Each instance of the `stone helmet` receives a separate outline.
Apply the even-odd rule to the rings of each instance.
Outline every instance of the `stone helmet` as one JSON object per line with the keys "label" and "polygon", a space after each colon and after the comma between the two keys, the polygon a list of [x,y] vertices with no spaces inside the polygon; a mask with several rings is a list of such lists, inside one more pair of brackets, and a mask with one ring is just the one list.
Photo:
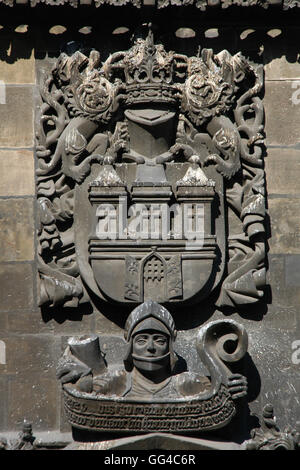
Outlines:
{"label": "stone helmet", "polygon": [[175,341],[177,333],[174,321],[170,313],[161,305],[154,301],[149,300],[135,308],[128,317],[125,326],[124,337],[128,344],[128,350],[124,362],[126,370],[130,371],[133,367],[132,354],[132,340],[134,335],[139,332],[151,329],[161,332],[169,336],[170,340],[169,345],[171,369],[173,369],[178,358],[177,357],[173,350],[173,342]]}

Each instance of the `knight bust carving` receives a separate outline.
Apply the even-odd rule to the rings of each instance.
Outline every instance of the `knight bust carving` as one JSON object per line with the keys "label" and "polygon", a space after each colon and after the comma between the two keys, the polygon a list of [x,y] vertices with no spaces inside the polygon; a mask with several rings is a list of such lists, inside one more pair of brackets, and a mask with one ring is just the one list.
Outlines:
{"label": "knight bust carving", "polygon": [[[164,307],[153,301],[147,301],[133,310],[127,320],[125,328],[125,338],[128,346],[123,368],[107,367],[95,336],[70,339],[69,344],[57,368],[57,374],[63,385],[66,393],[72,396],[92,399],[118,404],[120,410],[128,404],[139,403],[145,406],[158,406],[157,414],[163,413],[165,404],[181,405],[186,408],[194,402],[204,404],[213,401],[218,411],[229,406],[230,412],[225,421],[234,414],[234,404],[231,409],[232,401],[245,396],[247,392],[247,379],[239,374],[232,374],[222,361],[226,356],[226,361],[237,361],[245,354],[247,347],[247,337],[245,332],[239,325],[232,321],[211,322],[202,332],[197,339],[197,348],[200,357],[211,372],[211,376],[204,376],[196,372],[184,370],[178,366],[179,359],[173,348],[176,337],[176,330],[172,316]],[[213,346],[210,354],[208,344],[213,343],[212,338],[218,338],[219,343],[224,345],[227,336],[221,333],[222,327],[225,331],[229,328],[232,332],[227,334],[232,340],[232,334],[236,335],[237,343],[236,352],[230,356],[224,350],[222,357],[221,347]],[[222,425],[224,420],[216,418],[218,425]]]}

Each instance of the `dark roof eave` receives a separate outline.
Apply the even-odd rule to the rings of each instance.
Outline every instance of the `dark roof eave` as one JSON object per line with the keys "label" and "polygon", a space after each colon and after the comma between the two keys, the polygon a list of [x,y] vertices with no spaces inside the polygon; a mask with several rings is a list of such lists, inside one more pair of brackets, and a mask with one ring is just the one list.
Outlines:
{"label": "dark roof eave", "polygon": [[269,7],[278,7],[279,9],[286,10],[296,7],[300,7],[300,0],[0,0],[0,4],[12,7],[25,6],[34,7],[40,4],[48,6],[62,6],[67,5],[75,8],[79,6],[92,6],[97,8],[102,6],[115,6],[117,7],[130,5],[137,8],[140,8],[144,6],[151,6],[157,9],[162,9],[170,6],[177,7],[195,7],[202,11],[216,7],[220,7],[225,9],[231,6],[247,8],[245,7],[259,7],[266,9]]}

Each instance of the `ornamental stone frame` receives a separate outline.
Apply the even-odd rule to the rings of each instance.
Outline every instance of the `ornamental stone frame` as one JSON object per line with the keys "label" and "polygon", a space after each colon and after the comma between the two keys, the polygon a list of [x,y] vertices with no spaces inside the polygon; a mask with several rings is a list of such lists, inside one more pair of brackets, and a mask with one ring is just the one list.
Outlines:
{"label": "ornamental stone frame", "polygon": [[[280,129],[275,133],[270,110],[278,101],[271,99],[272,69],[263,65],[267,53],[259,48],[262,26],[255,47],[241,40],[223,42],[215,36],[201,40],[192,13],[212,15],[211,2],[154,2],[127,2],[122,6],[113,1],[107,7],[98,2],[95,6],[105,15],[113,31],[121,30],[109,37],[106,30],[86,37],[80,42],[63,41],[58,32],[60,54],[56,51],[36,57],[37,82],[33,89],[35,113],[36,200],[34,210],[36,229],[36,255],[32,265],[37,271],[37,283],[31,292],[41,327],[40,342],[51,336],[47,380],[57,391],[52,406],[57,412],[61,408],[60,431],[72,431],[72,448],[150,448],[164,449],[172,443],[183,448],[294,449],[299,446],[298,421],[289,419],[290,428],[275,423],[273,407],[265,402],[274,382],[269,364],[282,364],[271,344],[281,344],[277,337],[297,339],[284,328],[282,319],[277,319],[279,330],[270,329],[279,300],[270,306],[270,288],[283,283],[275,279],[274,261],[280,268],[283,258],[268,255],[269,219],[268,207],[278,205],[271,188],[271,199],[267,201],[265,165],[266,150],[275,151],[269,139],[281,139]],[[26,422],[17,442],[0,441],[3,448],[28,449],[43,447],[32,435],[32,426]],[[107,14],[108,9],[127,12],[129,28],[117,27],[116,16]],[[273,213],[273,220],[279,229],[271,239],[282,244],[280,214]],[[295,273],[296,258],[287,258],[284,265]],[[11,347],[4,336],[5,360],[10,361]],[[223,18],[229,2],[220,2],[219,18]],[[164,23],[168,11],[171,19],[172,38]],[[281,402],[275,398],[275,413],[282,419]],[[280,8],[297,10],[297,4],[282,2]],[[206,27],[218,26],[221,37],[224,29],[206,17]],[[275,368],[280,387],[286,376]],[[259,424],[251,415],[263,408]],[[179,29],[178,10],[187,20]],[[271,4],[260,2],[258,8],[272,10]],[[33,380],[24,368],[24,375],[30,384]],[[71,7],[81,7],[81,3],[69,2]],[[47,11],[55,9],[49,1]]]}

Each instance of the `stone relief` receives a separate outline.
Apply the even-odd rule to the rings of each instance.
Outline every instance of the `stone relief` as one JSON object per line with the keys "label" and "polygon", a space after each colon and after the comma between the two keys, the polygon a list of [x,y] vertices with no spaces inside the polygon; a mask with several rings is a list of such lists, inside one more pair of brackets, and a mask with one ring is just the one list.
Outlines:
{"label": "stone relief", "polygon": [[215,55],[212,50],[203,49],[196,58],[166,50],[162,44],[155,44],[150,26],[148,34],[136,39],[130,50],[113,53],[102,63],[99,51],[91,50],[89,57],[78,51],[70,57],[63,53],[42,83],[37,134],[38,180],[40,305],[75,307],[90,300],[91,294],[102,301],[135,306],[150,299],[163,304],[183,305],[202,301],[213,292],[218,292],[217,307],[238,307],[254,303],[262,299],[265,282],[265,235],[264,230],[265,202],[262,152],[263,136],[263,106],[259,96],[263,83],[263,68],[251,63],[239,53],[233,56],[227,50]]}
{"label": "stone relief", "polygon": [[36,439],[32,431],[32,424],[25,419],[23,423],[22,430],[18,434],[17,439],[8,439],[0,436],[0,450],[11,450],[15,451],[26,450],[35,450],[36,444]]}
{"label": "stone relief", "polygon": [[125,324],[125,338],[129,352],[117,363],[107,364],[97,334],[70,338],[68,346],[58,365],[57,375],[63,385],[65,412],[72,427],[90,431],[190,433],[215,430],[226,426],[238,411],[238,399],[247,395],[247,382],[244,376],[231,370],[230,364],[243,358],[247,350],[247,335],[244,328],[233,320],[219,320],[210,322],[200,328],[195,344],[195,356],[207,374],[194,370],[185,370],[174,349],[176,330],[173,318],[168,309],[197,304],[214,295],[215,307],[238,307],[258,302],[263,296],[265,282],[264,175],[262,155],[263,135],[263,106],[259,96],[263,83],[263,68],[251,63],[239,53],[233,56],[226,50],[216,54],[206,48],[193,57],[166,50],[163,45],[155,42],[150,24],[145,35],[136,38],[130,50],[112,53],[103,63],[99,52],[92,50],[88,56],[79,51],[70,56],[63,52],[42,82],[37,134],[38,177],[40,305],[74,307],[87,302],[115,304],[125,314],[124,305],[133,309]]}
{"label": "stone relief", "polygon": [[240,374],[231,372],[230,364],[240,360],[247,352],[247,334],[244,328],[232,320],[221,320],[208,323],[199,332],[195,346],[200,360],[207,368],[209,375],[203,376],[196,372],[183,370],[178,366],[179,358],[174,349],[176,330],[172,316],[164,307],[153,301],[147,301],[134,309],[127,319],[124,334],[128,347],[123,366],[107,365],[100,347],[99,338],[95,335],[70,338],[68,346],[57,367],[57,374],[63,385],[66,415],[73,426],[80,429],[99,431],[140,432],[154,432],[158,431],[187,433],[217,429],[229,423],[237,410],[237,400],[247,394],[247,379]]}
{"label": "stone relief", "polygon": [[296,428],[287,427],[284,431],[280,431],[276,423],[276,419],[274,415],[274,410],[272,404],[266,404],[263,409],[261,424],[261,428],[256,428],[251,431],[251,439],[245,442],[245,446],[246,450],[299,450],[300,438],[300,423],[296,422]]}

